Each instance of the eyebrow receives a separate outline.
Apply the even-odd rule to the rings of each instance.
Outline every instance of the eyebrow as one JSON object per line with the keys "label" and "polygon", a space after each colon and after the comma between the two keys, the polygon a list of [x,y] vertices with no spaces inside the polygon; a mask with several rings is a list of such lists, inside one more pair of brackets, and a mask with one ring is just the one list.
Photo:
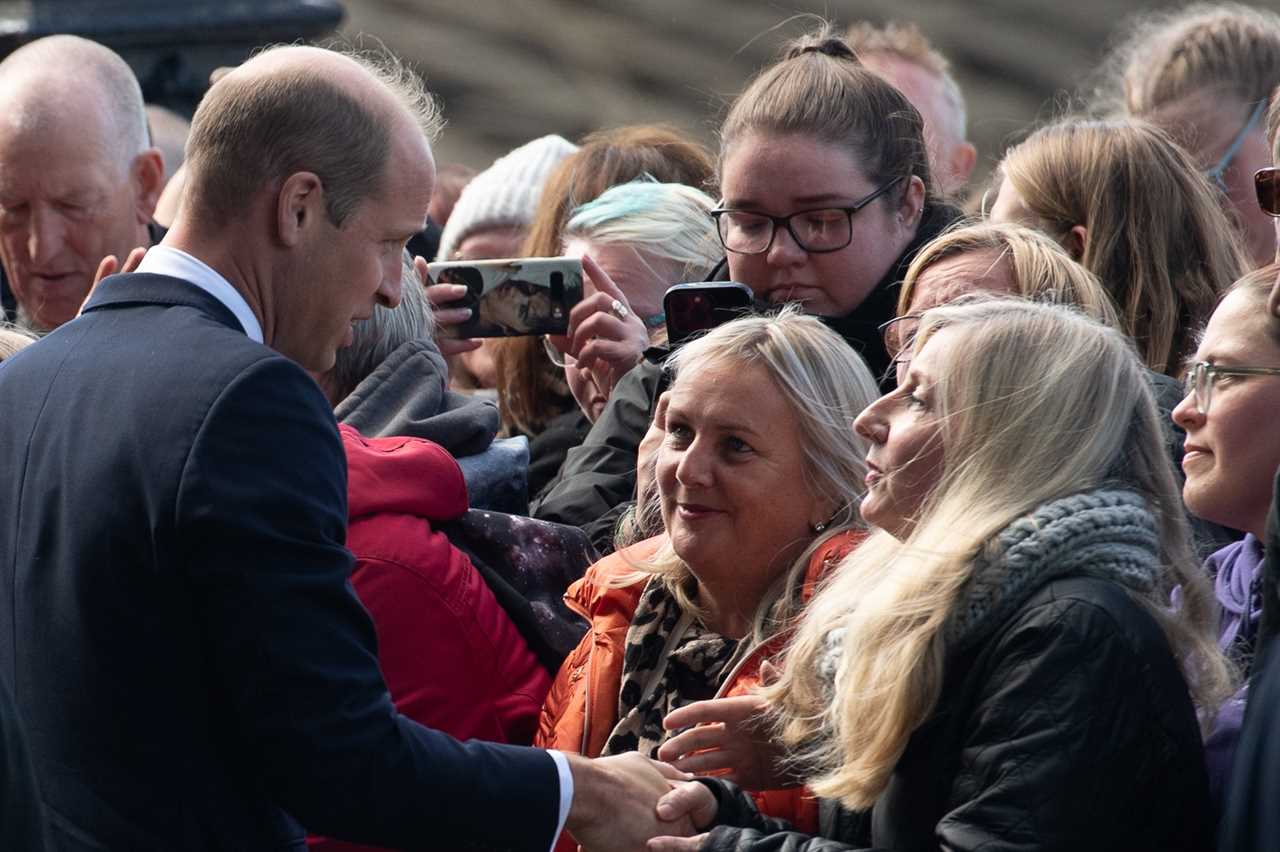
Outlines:
{"label": "eyebrow", "polygon": [[[835,207],[850,206],[852,202],[847,195],[835,193],[824,193],[815,195],[803,196],[791,199],[791,205],[795,210],[814,209],[825,207]],[[734,208],[757,207],[764,206],[754,199],[749,198],[729,199],[725,198],[724,206]]]}

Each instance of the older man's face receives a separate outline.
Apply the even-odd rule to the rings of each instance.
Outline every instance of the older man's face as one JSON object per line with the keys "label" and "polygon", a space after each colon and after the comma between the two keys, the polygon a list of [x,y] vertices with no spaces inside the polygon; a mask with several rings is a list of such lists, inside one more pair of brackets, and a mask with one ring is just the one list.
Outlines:
{"label": "older man's face", "polygon": [[36,132],[15,122],[0,121],[0,257],[17,301],[33,325],[49,330],[73,318],[87,293],[100,260],[109,253],[121,257],[139,243],[140,231],[151,211],[141,211],[142,197],[128,159],[119,152],[119,145],[93,128],[97,121],[81,121],[74,132],[54,132],[46,127]]}

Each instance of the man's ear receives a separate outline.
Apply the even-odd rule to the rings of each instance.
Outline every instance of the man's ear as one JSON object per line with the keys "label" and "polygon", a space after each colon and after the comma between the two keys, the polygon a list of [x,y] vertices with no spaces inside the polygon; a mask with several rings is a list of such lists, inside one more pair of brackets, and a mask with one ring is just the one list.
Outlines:
{"label": "man's ear", "polygon": [[278,193],[276,214],[279,239],[286,246],[292,247],[300,243],[308,231],[314,229],[326,216],[323,186],[318,176],[310,172],[296,172],[285,179]]}
{"label": "man's ear", "polygon": [[135,194],[135,203],[139,224],[147,225],[151,222],[161,193],[165,184],[163,155],[158,148],[151,147],[136,155],[131,165],[131,173],[132,183]]}
{"label": "man's ear", "polygon": [[1081,262],[1087,249],[1088,232],[1086,227],[1079,225],[1074,225],[1065,237],[1065,247],[1072,258],[1078,262]]}
{"label": "man's ear", "polygon": [[897,214],[899,222],[904,226],[914,230],[919,224],[923,208],[925,193],[924,182],[917,176],[911,175],[907,188],[903,195]]}
{"label": "man's ear", "polygon": [[976,163],[977,152],[975,146],[967,141],[953,147],[950,165],[950,170],[958,187],[963,188],[968,182]]}

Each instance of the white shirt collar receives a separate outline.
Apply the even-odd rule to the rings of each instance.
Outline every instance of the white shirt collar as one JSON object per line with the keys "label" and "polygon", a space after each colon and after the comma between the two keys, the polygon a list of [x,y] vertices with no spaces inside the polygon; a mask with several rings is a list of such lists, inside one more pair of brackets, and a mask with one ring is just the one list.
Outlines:
{"label": "white shirt collar", "polygon": [[199,259],[181,250],[166,245],[158,245],[150,248],[137,268],[136,272],[162,275],[183,279],[211,295],[232,312],[240,323],[248,337],[258,343],[263,343],[263,333],[259,322],[242,295],[221,275]]}

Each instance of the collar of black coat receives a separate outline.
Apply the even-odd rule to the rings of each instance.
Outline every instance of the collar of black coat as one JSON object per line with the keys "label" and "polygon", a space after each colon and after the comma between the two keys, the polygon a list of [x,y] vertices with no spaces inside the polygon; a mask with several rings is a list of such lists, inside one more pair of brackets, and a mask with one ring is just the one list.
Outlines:
{"label": "collar of black coat", "polygon": [[212,295],[183,279],[148,273],[131,273],[111,276],[102,280],[94,289],[81,313],[87,313],[107,309],[145,305],[185,306],[201,311],[220,323],[238,331],[244,330],[232,311]]}

